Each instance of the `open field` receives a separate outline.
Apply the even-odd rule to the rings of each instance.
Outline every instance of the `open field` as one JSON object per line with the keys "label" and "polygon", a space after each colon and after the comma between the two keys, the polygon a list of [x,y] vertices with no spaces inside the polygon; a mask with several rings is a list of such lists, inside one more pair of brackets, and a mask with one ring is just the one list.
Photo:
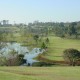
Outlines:
{"label": "open field", "polygon": [[22,66],[18,67],[0,67],[0,80],[80,80],[80,67],[25,67]]}
{"label": "open field", "polygon": [[12,32],[16,31],[20,31],[21,30],[17,27],[0,27],[0,31],[2,32],[5,31],[14,31]]}
{"label": "open field", "polygon": [[68,39],[57,37],[49,37],[50,42],[48,46],[49,47],[47,52],[46,52],[44,57],[45,57],[52,60],[63,60],[63,56],[62,58],[63,52],[64,50],[70,48],[72,48],[80,50],[80,40],[72,39]]}

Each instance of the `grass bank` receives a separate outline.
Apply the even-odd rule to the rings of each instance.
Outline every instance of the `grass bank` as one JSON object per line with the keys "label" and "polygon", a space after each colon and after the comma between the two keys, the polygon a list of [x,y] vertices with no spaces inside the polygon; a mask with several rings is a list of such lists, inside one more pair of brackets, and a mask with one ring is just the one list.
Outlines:
{"label": "grass bank", "polygon": [[25,67],[19,66],[21,67],[0,67],[0,80],[80,80],[80,67]]}

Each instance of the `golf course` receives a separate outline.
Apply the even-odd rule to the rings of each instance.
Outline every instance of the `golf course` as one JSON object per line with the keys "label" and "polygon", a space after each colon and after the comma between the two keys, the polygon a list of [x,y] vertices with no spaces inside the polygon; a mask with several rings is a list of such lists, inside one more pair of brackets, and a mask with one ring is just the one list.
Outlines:
{"label": "golf course", "polygon": [[0,67],[0,80],[80,80],[80,67],[25,67],[22,66],[18,67]]}

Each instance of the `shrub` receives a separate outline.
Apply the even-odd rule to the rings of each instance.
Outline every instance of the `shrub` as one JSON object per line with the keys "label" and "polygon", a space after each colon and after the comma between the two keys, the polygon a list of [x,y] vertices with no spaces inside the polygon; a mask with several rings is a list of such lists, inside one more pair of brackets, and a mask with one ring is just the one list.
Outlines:
{"label": "shrub", "polygon": [[80,52],[78,50],[74,49],[66,49],[64,52],[63,56],[65,60],[69,62],[71,66],[72,64],[74,67],[79,59],[80,61]]}

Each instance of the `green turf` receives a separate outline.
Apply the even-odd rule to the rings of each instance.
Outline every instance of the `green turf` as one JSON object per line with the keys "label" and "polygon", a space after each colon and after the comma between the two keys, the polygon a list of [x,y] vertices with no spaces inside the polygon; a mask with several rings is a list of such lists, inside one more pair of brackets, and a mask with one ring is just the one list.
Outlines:
{"label": "green turf", "polygon": [[22,67],[0,67],[0,80],[80,80],[80,67],[24,67],[20,66]]}
{"label": "green turf", "polygon": [[64,50],[70,48],[74,48],[80,50],[80,40],[72,39],[65,39],[57,37],[49,37],[50,42],[48,46],[48,51],[46,53],[45,57],[49,59],[56,60],[63,60],[63,56],[62,58],[63,52]]}

